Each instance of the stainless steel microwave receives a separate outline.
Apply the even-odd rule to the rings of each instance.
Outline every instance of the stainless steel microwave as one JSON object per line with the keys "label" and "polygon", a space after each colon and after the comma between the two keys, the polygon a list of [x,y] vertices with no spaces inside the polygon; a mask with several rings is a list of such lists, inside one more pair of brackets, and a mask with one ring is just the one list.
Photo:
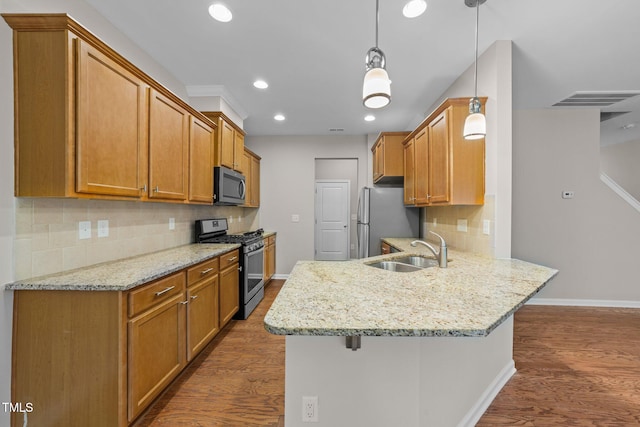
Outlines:
{"label": "stainless steel microwave", "polygon": [[243,205],[245,201],[246,185],[244,175],[226,167],[214,167],[214,205]]}

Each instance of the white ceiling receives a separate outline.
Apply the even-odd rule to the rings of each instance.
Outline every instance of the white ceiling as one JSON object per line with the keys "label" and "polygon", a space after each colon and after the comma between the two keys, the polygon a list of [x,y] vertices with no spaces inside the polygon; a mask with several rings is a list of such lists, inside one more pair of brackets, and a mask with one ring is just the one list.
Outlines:
{"label": "white ceiling", "polygon": [[[392,83],[392,103],[382,110],[369,110],[362,105],[361,96],[365,54],[375,43],[375,0],[223,0],[233,13],[233,21],[224,24],[213,20],[206,10],[215,0],[85,0],[189,87],[223,86],[228,99],[241,115],[246,115],[244,127],[249,135],[330,134],[329,128],[344,128],[344,134],[365,134],[404,129],[427,110],[456,78],[474,62],[475,9],[466,7],[463,0],[429,0],[426,14],[414,19],[404,18],[401,13],[405,0],[380,0],[379,47],[386,53],[388,70]],[[546,108],[577,91],[640,90],[640,0],[488,0],[480,8],[479,49],[481,53],[496,40],[513,40],[513,108]],[[257,78],[265,79],[271,86],[265,91],[255,89],[251,83]],[[277,112],[287,116],[285,122],[274,122],[273,117]],[[363,117],[372,111],[377,119],[373,122],[364,122]]]}

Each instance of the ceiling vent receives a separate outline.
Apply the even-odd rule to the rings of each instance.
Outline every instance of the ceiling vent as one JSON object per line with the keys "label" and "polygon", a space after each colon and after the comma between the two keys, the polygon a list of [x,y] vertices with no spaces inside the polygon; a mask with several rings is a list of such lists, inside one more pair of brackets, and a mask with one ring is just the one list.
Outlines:
{"label": "ceiling vent", "polygon": [[640,94],[640,91],[603,91],[599,92],[576,92],[570,96],[552,105],[555,107],[606,107],[614,104],[618,102],[623,101]]}
{"label": "ceiling vent", "polygon": [[631,111],[622,111],[618,112],[614,111],[608,112],[601,111],[600,114],[600,122],[603,122],[625,114],[627,114]]}
{"label": "ceiling vent", "polygon": [[344,128],[330,128],[329,131],[332,132],[343,132],[344,130]]}

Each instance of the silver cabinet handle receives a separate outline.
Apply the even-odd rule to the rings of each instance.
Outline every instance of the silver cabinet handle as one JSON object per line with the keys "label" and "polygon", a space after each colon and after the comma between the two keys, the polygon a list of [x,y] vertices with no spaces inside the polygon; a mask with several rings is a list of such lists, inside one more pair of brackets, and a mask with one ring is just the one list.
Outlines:
{"label": "silver cabinet handle", "polygon": [[188,300],[186,301],[180,302],[181,305],[186,305],[190,302]]}
{"label": "silver cabinet handle", "polygon": [[146,192],[147,192],[147,186],[145,183],[144,186],[141,188],[140,189],[141,191]]}
{"label": "silver cabinet handle", "polygon": [[175,288],[175,286],[171,286],[161,291],[155,293],[155,296],[160,296],[170,291]]}
{"label": "silver cabinet handle", "polygon": [[199,295],[193,295],[195,296],[191,296],[191,300],[195,300],[198,296]]}
{"label": "silver cabinet handle", "polygon": [[157,186],[152,190],[157,193],[158,191],[159,193],[159,187]]}
{"label": "silver cabinet handle", "polygon": [[199,274],[204,275],[205,275],[214,270],[214,268],[209,268],[204,270]]}
{"label": "silver cabinet handle", "polygon": [[235,257],[232,257],[227,260],[228,262],[232,262],[236,260],[237,260],[237,256],[233,256]]}

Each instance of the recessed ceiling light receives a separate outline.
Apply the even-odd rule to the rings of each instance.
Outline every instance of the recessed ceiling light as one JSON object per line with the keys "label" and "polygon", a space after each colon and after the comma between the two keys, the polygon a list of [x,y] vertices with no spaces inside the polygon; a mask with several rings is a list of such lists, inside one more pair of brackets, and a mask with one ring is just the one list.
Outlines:
{"label": "recessed ceiling light", "polygon": [[364,119],[365,121],[370,122],[375,120],[375,116],[372,115],[368,115],[364,117]]}
{"label": "recessed ceiling light", "polygon": [[259,89],[264,89],[268,88],[268,83],[263,80],[256,80],[253,84],[253,86]]}
{"label": "recessed ceiling light", "polygon": [[278,121],[282,121],[285,120],[285,116],[281,114],[276,114],[274,117],[274,119]]}
{"label": "recessed ceiling light", "polygon": [[210,15],[216,20],[220,22],[228,22],[232,20],[232,14],[230,10],[224,5],[219,3],[215,3],[210,6],[208,10]]}
{"label": "recessed ceiling light", "polygon": [[427,7],[427,4],[425,0],[409,0],[405,5],[403,9],[403,15],[408,18],[412,18],[417,17],[424,13]]}

